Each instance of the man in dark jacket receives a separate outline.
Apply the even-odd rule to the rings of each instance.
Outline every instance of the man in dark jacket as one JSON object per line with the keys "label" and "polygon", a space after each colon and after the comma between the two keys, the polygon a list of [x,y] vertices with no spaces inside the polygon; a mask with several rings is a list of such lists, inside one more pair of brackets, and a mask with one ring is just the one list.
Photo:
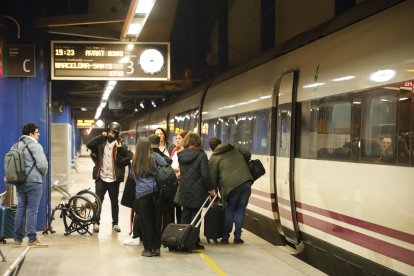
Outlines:
{"label": "man in dark jacket", "polygon": [[[118,199],[120,184],[124,180],[125,170],[125,166],[129,165],[133,154],[127,147],[125,143],[122,143],[119,139],[119,133],[121,132],[121,128],[120,124],[116,122],[112,122],[108,127],[107,131],[89,141],[86,146],[91,152],[91,156],[95,164],[93,171],[93,179],[95,179],[95,191],[103,204],[104,197],[107,191],[109,195],[111,203],[112,219],[112,229],[115,233],[121,231],[118,225],[119,206]],[[93,229],[94,232],[99,232],[99,227],[100,215],[99,213]]]}
{"label": "man in dark jacket", "polygon": [[236,148],[232,145],[228,144],[221,144],[221,140],[215,137],[209,140],[210,147],[213,153],[209,161],[210,178],[213,185],[220,187],[221,195],[226,202],[225,227],[221,244],[228,244],[231,231],[234,223],[235,224],[234,239],[234,244],[241,244],[245,242],[241,239],[242,228],[246,209],[251,192],[251,186],[253,179],[246,161],[250,159],[251,153],[247,150],[241,147]]}

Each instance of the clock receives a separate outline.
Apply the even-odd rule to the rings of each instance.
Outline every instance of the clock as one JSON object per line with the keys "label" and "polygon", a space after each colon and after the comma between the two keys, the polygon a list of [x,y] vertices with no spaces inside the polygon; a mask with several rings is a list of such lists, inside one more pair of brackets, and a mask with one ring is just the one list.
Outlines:
{"label": "clock", "polygon": [[141,54],[138,61],[141,69],[144,73],[151,75],[161,72],[164,67],[164,58],[162,54],[159,50],[155,49],[145,49]]}

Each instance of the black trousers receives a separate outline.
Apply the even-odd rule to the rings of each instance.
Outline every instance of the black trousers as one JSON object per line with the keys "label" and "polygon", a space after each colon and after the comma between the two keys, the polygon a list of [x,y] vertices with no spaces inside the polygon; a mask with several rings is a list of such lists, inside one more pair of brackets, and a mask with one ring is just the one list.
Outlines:
{"label": "black trousers", "polygon": [[174,213],[174,205],[173,198],[161,198],[160,201],[160,205],[162,212],[162,233],[166,227],[169,223],[173,223],[175,222]]}
{"label": "black trousers", "polygon": [[140,220],[139,216],[138,203],[138,199],[135,199],[131,213],[132,228],[132,238],[134,238],[134,239],[142,236],[141,231]]}
{"label": "black trousers", "polygon": [[[119,224],[118,223],[119,211],[118,194],[119,196],[120,183],[119,181],[111,182],[106,182],[100,179],[99,179],[95,181],[95,192],[101,201],[101,203],[103,203],[106,192],[108,191],[109,197],[111,202],[112,224],[113,225]],[[97,218],[97,222],[99,225],[100,221],[100,213]]]}
{"label": "black trousers", "polygon": [[155,192],[145,196],[138,198],[139,220],[140,218],[141,232],[142,236],[141,237],[145,250],[149,250],[160,249],[161,243],[161,215],[160,196],[159,192]]}

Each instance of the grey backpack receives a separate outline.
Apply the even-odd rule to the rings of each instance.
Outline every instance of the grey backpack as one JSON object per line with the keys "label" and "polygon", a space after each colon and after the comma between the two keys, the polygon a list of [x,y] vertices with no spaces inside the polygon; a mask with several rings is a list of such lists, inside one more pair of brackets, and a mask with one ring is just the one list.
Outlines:
{"label": "grey backpack", "polygon": [[28,144],[25,144],[23,148],[19,150],[18,146],[19,142],[14,144],[8,153],[5,155],[4,160],[5,178],[5,182],[16,185],[23,184],[26,180],[27,176],[32,170],[36,164],[36,161],[26,175],[25,166],[24,150],[27,148],[34,161],[35,160],[29,148],[28,149]]}

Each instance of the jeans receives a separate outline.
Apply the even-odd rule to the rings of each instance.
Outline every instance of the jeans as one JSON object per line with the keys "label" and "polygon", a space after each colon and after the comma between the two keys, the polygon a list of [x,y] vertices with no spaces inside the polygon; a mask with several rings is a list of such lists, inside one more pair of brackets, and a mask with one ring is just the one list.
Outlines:
{"label": "jeans", "polygon": [[17,207],[15,219],[14,232],[14,241],[22,241],[25,235],[24,231],[25,227],[25,224],[27,224],[27,235],[29,239],[29,242],[33,242],[37,240],[36,232],[37,224],[37,220],[38,208],[40,203],[42,192],[42,183],[28,182],[16,187],[17,195]]}
{"label": "jeans", "polygon": [[[118,224],[119,210],[118,198],[120,186],[120,182],[116,181],[114,182],[106,182],[100,179],[99,179],[95,181],[95,190],[97,195],[101,201],[102,204],[107,190],[108,192],[111,204],[112,222],[113,226]],[[99,225],[100,218],[100,213],[96,220]]]}
{"label": "jeans", "polygon": [[232,230],[233,222],[235,225],[234,238],[239,239],[241,238],[242,229],[244,221],[246,208],[247,207],[249,198],[251,194],[251,183],[252,182],[248,181],[240,185],[230,192],[226,200],[227,204],[225,216],[225,229],[223,235],[223,239],[228,239]]}

